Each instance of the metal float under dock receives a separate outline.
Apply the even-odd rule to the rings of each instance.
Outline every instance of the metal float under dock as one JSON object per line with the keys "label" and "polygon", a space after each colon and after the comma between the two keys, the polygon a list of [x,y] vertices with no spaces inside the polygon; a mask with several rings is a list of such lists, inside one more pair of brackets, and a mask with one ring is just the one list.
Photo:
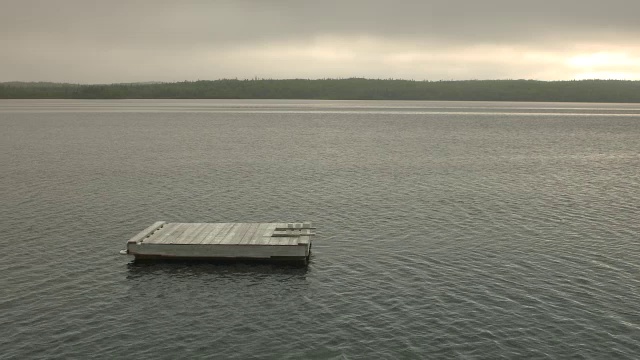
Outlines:
{"label": "metal float under dock", "polygon": [[168,223],[160,221],[155,223],[132,238],[127,243],[126,254],[134,255],[136,259],[171,259],[194,260],[261,260],[293,262],[300,264],[306,264],[310,256],[312,229],[315,229],[310,222],[298,223]]}

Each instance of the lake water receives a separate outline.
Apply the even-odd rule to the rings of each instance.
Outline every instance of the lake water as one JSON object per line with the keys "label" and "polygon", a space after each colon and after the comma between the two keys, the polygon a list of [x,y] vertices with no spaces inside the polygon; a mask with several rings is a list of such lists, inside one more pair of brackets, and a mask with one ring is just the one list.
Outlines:
{"label": "lake water", "polygon": [[[53,358],[197,358],[236,359],[555,358],[637,358],[640,353],[640,104],[568,104],[546,103],[201,100],[53,101],[1,100],[0,111],[0,359]],[[130,237],[158,220],[173,222],[259,222],[311,220],[318,226],[309,268],[243,264],[137,264],[118,253]]]}

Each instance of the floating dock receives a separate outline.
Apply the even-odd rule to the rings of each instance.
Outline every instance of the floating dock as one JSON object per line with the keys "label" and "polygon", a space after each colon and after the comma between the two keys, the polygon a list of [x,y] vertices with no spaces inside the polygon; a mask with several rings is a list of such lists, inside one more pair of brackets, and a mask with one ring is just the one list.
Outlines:
{"label": "floating dock", "polygon": [[307,265],[310,255],[312,230],[315,229],[310,222],[298,223],[168,223],[160,221],[155,223],[132,238],[127,243],[126,254],[134,255],[136,259],[171,259],[194,260],[250,260],[283,261]]}

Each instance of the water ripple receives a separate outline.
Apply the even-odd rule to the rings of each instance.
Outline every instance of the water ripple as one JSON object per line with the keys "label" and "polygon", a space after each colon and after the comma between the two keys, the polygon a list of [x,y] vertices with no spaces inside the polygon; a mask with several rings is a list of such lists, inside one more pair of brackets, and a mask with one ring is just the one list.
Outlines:
{"label": "water ripple", "polygon": [[[287,359],[507,358],[636,358],[640,350],[640,224],[640,122],[632,107],[621,105],[501,104],[370,103],[310,104],[238,104],[188,104],[182,113],[180,105],[111,103],[44,104],[35,111],[0,108],[0,169],[0,245],[0,358],[156,358],[197,357]],[[154,221],[273,221],[312,219],[319,227],[308,269],[268,265],[138,264],[117,254],[127,238]],[[482,112],[483,117],[455,113]]]}

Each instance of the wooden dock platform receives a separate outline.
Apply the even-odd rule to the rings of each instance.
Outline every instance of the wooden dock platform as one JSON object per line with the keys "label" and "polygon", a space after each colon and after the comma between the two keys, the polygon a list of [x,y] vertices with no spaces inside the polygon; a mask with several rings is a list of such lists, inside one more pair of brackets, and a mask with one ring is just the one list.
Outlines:
{"label": "wooden dock platform", "polygon": [[126,254],[134,255],[136,259],[172,259],[195,260],[261,260],[293,262],[306,265],[310,255],[312,230],[312,224],[308,222],[300,223],[167,223],[163,221],[159,221],[136,235],[127,242]]}

